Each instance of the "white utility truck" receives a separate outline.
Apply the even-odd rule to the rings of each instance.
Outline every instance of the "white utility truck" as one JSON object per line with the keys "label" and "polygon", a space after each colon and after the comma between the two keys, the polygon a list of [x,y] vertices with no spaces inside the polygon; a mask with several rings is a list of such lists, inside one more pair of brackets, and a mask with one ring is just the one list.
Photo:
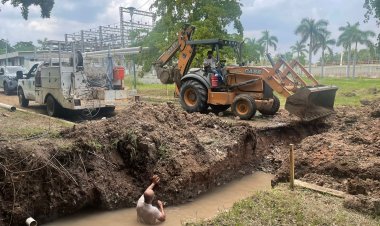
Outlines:
{"label": "white utility truck", "polygon": [[62,112],[62,108],[73,110],[91,117],[102,109],[109,111],[113,111],[118,104],[124,104],[128,96],[127,92],[124,88],[124,76],[125,72],[124,67],[115,65],[114,57],[133,52],[138,52],[140,48],[135,48],[90,52],[82,54],[80,51],[76,51],[74,44],[68,45],[63,42],[50,42],[58,52],[58,57],[56,53],[51,55],[50,58],[34,65],[26,75],[19,71],[17,75],[18,81],[18,94],[20,106],[27,107],[30,101],[46,105],[48,115],[53,116],[57,116]]}

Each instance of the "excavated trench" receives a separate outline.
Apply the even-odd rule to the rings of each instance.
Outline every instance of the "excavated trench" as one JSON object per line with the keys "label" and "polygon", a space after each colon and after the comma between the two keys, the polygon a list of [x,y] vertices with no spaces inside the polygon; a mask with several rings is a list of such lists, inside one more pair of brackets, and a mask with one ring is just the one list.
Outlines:
{"label": "excavated trench", "polygon": [[[175,108],[172,104],[156,105],[137,103],[120,113],[114,118],[82,124],[62,132],[59,138],[24,141],[16,144],[0,143],[0,167],[2,171],[0,180],[0,225],[20,225],[31,215],[41,223],[46,222],[90,208],[101,210],[108,210],[135,206],[135,202],[149,183],[149,178],[154,174],[160,175],[161,182],[157,190],[157,198],[164,200],[170,205],[184,203],[217,186],[257,170],[272,173],[280,171],[286,164],[288,145],[292,143],[300,143],[304,138],[327,132],[332,129],[330,123],[320,122],[305,124],[297,122],[268,127],[255,128],[244,122],[227,122],[213,115],[189,114]],[[284,178],[276,177],[280,182]]]}

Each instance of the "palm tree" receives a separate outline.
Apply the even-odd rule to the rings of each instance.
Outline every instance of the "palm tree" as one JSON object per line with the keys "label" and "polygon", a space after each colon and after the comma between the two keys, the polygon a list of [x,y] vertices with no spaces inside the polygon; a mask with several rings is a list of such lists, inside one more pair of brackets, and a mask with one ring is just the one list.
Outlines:
{"label": "palm tree", "polygon": [[353,41],[355,45],[354,55],[353,66],[353,77],[355,77],[355,71],[357,60],[357,52],[358,43],[364,45],[365,45],[372,51],[374,47],[374,44],[368,39],[375,36],[375,33],[371,31],[364,31],[358,30],[356,34],[353,37]]}
{"label": "palm tree", "polygon": [[338,28],[343,33],[339,36],[338,41],[338,46],[342,45],[348,52],[347,63],[347,77],[351,76],[350,75],[350,68],[351,58],[352,44],[355,44],[354,56],[353,65],[353,77],[355,77],[355,70],[357,58],[357,50],[358,44],[366,45],[368,48],[373,49],[374,44],[370,41],[370,38],[375,36],[375,33],[371,31],[361,31],[359,28],[359,22],[358,22],[353,25],[347,22],[347,26]]}
{"label": "palm tree", "polygon": [[269,47],[273,47],[275,51],[277,48],[278,38],[275,36],[271,36],[268,30],[266,30],[262,32],[262,36],[258,41],[264,48],[265,46],[265,53],[268,53],[269,51]]}
{"label": "palm tree", "polygon": [[296,53],[297,55],[297,60],[300,61],[300,56],[303,56],[308,52],[306,48],[306,47],[307,46],[299,41],[298,41],[294,44],[296,45],[291,46],[290,48],[293,54]]}
{"label": "palm tree", "polygon": [[333,53],[332,48],[329,46],[332,46],[336,44],[336,43],[335,39],[330,39],[331,32],[327,31],[326,31],[320,36],[319,36],[318,40],[315,46],[314,53],[315,54],[317,53],[320,48],[322,50],[321,63],[321,74],[322,78],[324,76],[325,52],[327,50],[331,56]]}
{"label": "palm tree", "polygon": [[353,41],[352,34],[357,32],[359,24],[359,23],[352,25],[348,22],[347,21],[347,26],[341,27],[338,29],[342,32],[338,39],[337,45],[339,46],[343,46],[344,49],[348,52],[347,57],[347,63],[346,76],[349,77],[350,73],[351,53],[352,50],[351,49]]}
{"label": "palm tree", "polygon": [[[273,47],[275,51],[277,48],[278,38],[275,36],[271,36],[268,30],[266,30],[262,32],[262,36],[258,41],[260,44],[265,50],[265,54],[268,54],[269,50],[269,47]],[[266,57],[264,57],[264,65],[266,62]]]}
{"label": "palm tree", "polygon": [[297,28],[295,32],[295,34],[300,34],[302,38],[300,43],[305,43],[308,39],[309,41],[309,72],[311,72],[312,53],[314,49],[317,39],[318,35],[319,36],[325,31],[328,24],[328,21],[324,20],[320,20],[316,21],[313,19],[309,18],[305,18],[303,19],[302,19],[301,23]]}
{"label": "palm tree", "polygon": [[244,52],[249,62],[255,61],[256,63],[260,61],[261,55],[262,57],[264,53],[264,49],[260,44],[255,38],[249,39],[251,38],[245,38],[244,41],[245,42],[244,49],[245,52]]}

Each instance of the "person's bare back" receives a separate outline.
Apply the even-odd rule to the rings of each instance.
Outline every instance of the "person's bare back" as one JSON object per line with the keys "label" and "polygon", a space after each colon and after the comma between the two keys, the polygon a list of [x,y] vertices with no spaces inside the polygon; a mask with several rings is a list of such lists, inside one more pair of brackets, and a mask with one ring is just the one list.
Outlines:
{"label": "person's bare back", "polygon": [[165,213],[163,209],[163,204],[159,199],[157,202],[160,209],[159,209],[151,204],[154,198],[154,193],[153,189],[155,185],[159,183],[160,179],[156,174],[152,178],[152,182],[149,187],[145,190],[144,194],[138,200],[136,208],[138,221],[142,223],[149,224],[157,224],[157,223],[165,221],[166,217]]}

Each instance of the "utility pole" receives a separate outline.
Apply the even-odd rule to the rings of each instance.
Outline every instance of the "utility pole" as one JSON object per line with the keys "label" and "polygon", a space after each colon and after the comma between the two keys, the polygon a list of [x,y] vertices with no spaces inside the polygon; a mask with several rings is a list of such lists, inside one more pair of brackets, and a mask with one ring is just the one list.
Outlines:
{"label": "utility pole", "polygon": [[8,66],[8,40],[5,41],[6,49],[6,53],[5,66]]}
{"label": "utility pole", "polygon": [[37,61],[37,47],[34,47],[34,61]]}

